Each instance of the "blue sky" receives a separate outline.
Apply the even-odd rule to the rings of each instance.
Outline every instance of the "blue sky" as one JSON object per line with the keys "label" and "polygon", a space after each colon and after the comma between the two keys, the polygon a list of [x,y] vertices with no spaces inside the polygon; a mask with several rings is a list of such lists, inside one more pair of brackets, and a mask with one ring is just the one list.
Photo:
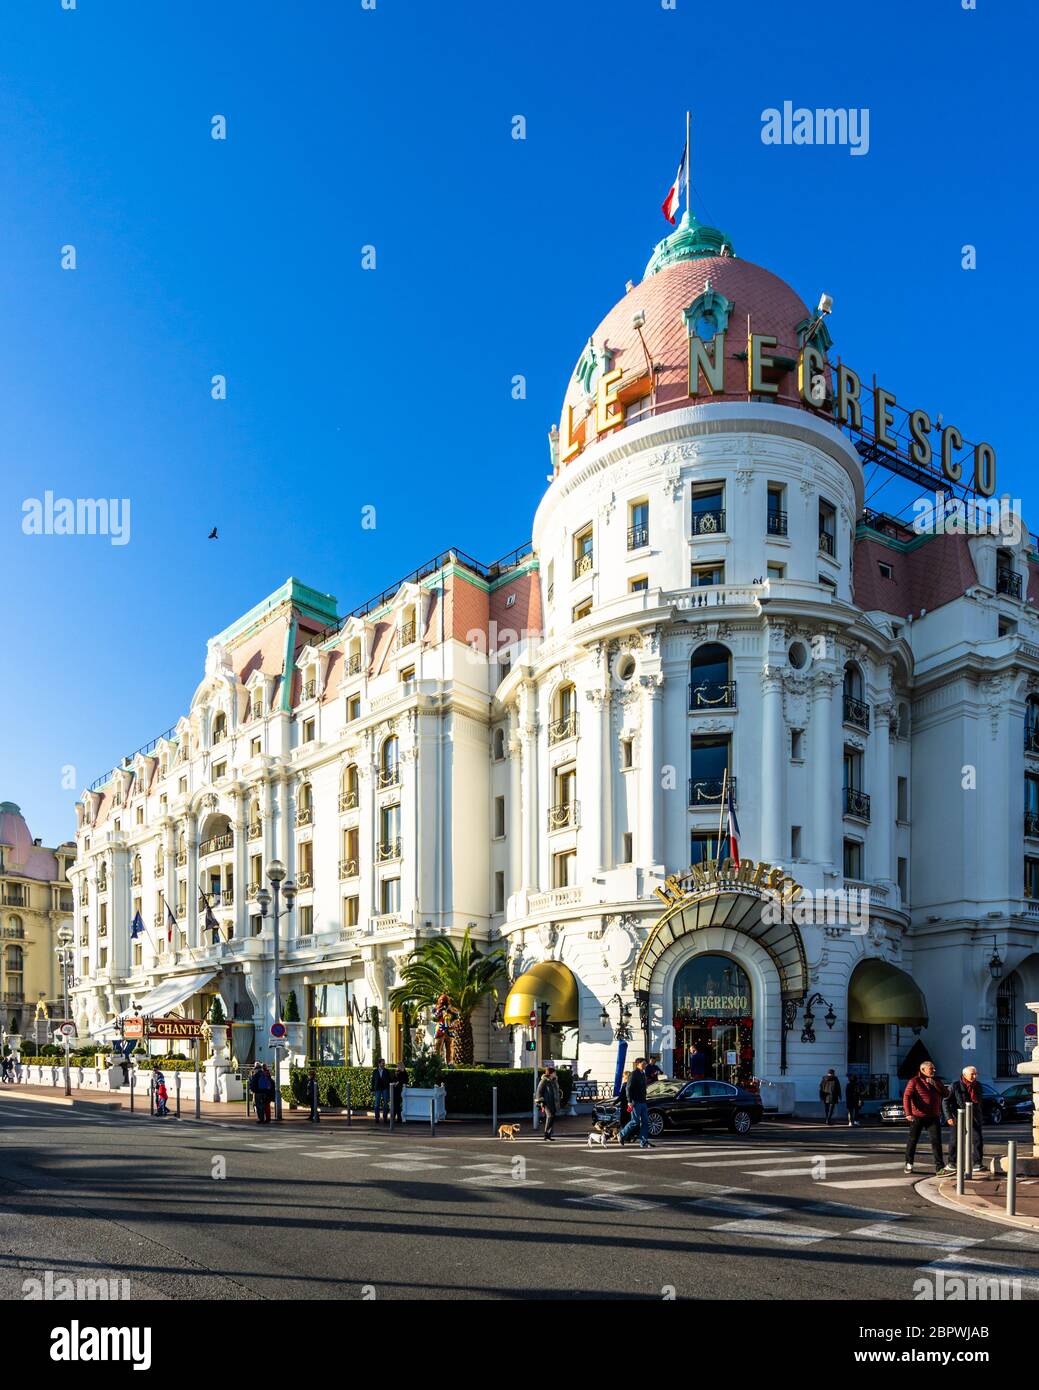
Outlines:
{"label": "blue sky", "polygon": [[[1023,498],[1034,526],[1022,362],[1035,312],[1032,239],[1036,222],[1031,124],[1020,113],[1036,39],[1032,6],[1001,16],[992,1],[846,7],[660,5],[658,0],[529,0],[518,6],[463,0],[328,0],[144,3],[140,0],[6,0],[0,12],[0,420],[0,556],[5,613],[0,798],[17,801],[47,844],[70,836],[82,785],[177,719],[201,675],[206,639],[293,574],[352,607],[450,544],[489,561],[527,539],[548,466],[546,435],[584,342],[667,229],[659,209],[682,144],[685,107],[694,109],[694,211],[728,232],[739,255],[772,268],[808,299],[831,292],[835,347],[861,371],[998,448],[1001,489]],[[22,503],[49,490],[58,496],[131,498],[132,540],[119,548],[102,538],[23,536]],[[870,151],[762,145],[761,111],[783,104],[870,108]],[[960,246],[977,245],[978,269],[960,269]],[[213,374],[227,375],[228,400],[210,399]],[[209,137],[214,114],[227,117],[227,141]],[[377,270],[361,271],[363,245],[376,246]],[[511,399],[514,374],[527,377],[527,400]],[[513,115],[526,116],[527,140],[511,139]],[[77,269],[60,269],[65,244],[76,246]],[[377,528],[361,529],[363,506],[377,507]],[[61,788],[65,767],[76,768],[75,791]]]}

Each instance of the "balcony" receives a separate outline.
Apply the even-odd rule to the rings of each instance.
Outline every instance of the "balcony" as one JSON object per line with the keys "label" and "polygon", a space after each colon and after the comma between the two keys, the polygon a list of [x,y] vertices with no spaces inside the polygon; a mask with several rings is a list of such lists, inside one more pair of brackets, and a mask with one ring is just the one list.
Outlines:
{"label": "balcony", "polygon": [[998,567],[997,572],[996,592],[1019,600],[1022,596],[1022,579],[1020,574],[1007,567]]}
{"label": "balcony", "polygon": [[300,890],[313,889],[313,876],[311,871],[307,870],[300,870],[296,877],[297,888]]}
{"label": "balcony", "polygon": [[[99,893],[107,892],[108,889],[107,876],[99,876],[97,883],[97,889]],[[24,901],[19,900],[19,901],[11,905],[20,905],[25,906]]]}
{"label": "balcony", "polygon": [[401,649],[415,642],[416,638],[416,625],[413,620],[412,622],[402,624],[399,630],[396,645],[397,649]]}
{"label": "balcony", "polygon": [[[215,836],[201,842],[199,846],[199,857],[204,857],[227,850],[232,849],[234,844],[234,837],[232,832]],[[181,861],[178,855],[178,863]]]}
{"label": "balcony", "polygon": [[578,716],[576,712],[572,712],[550,723],[548,727],[549,744],[555,744],[577,736],[578,730]]}
{"label": "balcony", "polygon": [[155,878],[160,878],[164,875],[165,869],[165,862],[164,858],[160,857],[156,859],[153,872]]}
{"label": "balcony", "polygon": [[131,884],[134,886],[139,886],[142,882],[142,871],[140,867],[136,867],[132,870],[131,879]]}
{"label": "balcony", "polygon": [[[20,887],[14,886],[6,889],[3,895],[3,904],[7,906],[24,908],[28,906],[27,894]],[[103,886],[99,882],[99,889]]]}
{"label": "balcony", "polygon": [[24,993],[20,991],[4,991],[3,998],[4,1003],[12,1003],[19,1004],[24,1002],[25,998]]}
{"label": "balcony", "polygon": [[262,822],[255,821],[248,824],[248,840],[255,840],[261,838],[262,834]]}
{"label": "balcony", "polygon": [[359,803],[359,798],[357,790],[353,790],[339,793],[338,804],[339,813],[343,813],[357,808]]}
{"label": "balcony", "polygon": [[261,884],[254,882],[252,882],[247,885],[246,892],[246,897],[249,902],[255,900],[260,890]]}
{"label": "balcony", "polygon": [[867,732],[870,727],[870,705],[849,695],[845,694],[843,698],[843,722]]}
{"label": "balcony", "polygon": [[788,516],[785,511],[775,510],[769,510],[767,514],[767,535],[785,537],[788,533]]}
{"label": "balcony", "polygon": [[1035,839],[1039,839],[1039,812],[1029,811],[1026,810],[1024,814],[1024,833],[1027,838]]}
{"label": "balcony", "polygon": [[[724,780],[723,778],[709,778],[703,779],[691,778],[688,784],[688,805],[690,809],[696,809],[703,806],[720,805]],[[737,803],[736,779],[730,775],[726,786],[732,791],[734,807]]]}
{"label": "balcony", "polygon": [[692,513],[692,533],[693,537],[714,535],[724,533],[726,529],[726,512],[722,510],[706,510]]}
{"label": "balcony", "polygon": [[85,886],[81,888],[79,896],[79,902],[81,906],[86,906],[88,903],[88,890]]}
{"label": "balcony", "polygon": [[819,537],[819,550],[830,557],[835,557],[835,538],[833,534],[825,530],[820,530]]}
{"label": "balcony", "polygon": [[80,948],[87,948],[89,944],[89,939],[88,934],[84,933],[79,936],[79,944]]}
{"label": "balcony", "polygon": [[398,763],[391,766],[379,769],[377,775],[377,786],[379,790],[399,785],[400,783],[400,771]]}
{"label": "balcony", "polygon": [[727,682],[705,682],[689,685],[689,712],[720,709],[734,709],[736,705],[736,681]]}
{"label": "balcony", "polygon": [[234,900],[234,891],[232,886],[227,888],[211,890],[209,897],[213,905],[219,907],[228,907],[233,906]]}
{"label": "balcony", "polygon": [[358,862],[356,858],[350,858],[339,860],[339,876],[340,880],[350,879],[358,876]]}
{"label": "balcony", "polygon": [[160,910],[155,913],[153,919],[153,924],[157,929],[163,927],[165,923],[165,912]]}
{"label": "balcony", "polygon": [[854,817],[866,821],[870,820],[870,796],[857,789],[845,787],[844,792],[844,815]]}
{"label": "balcony", "polygon": [[592,573],[594,566],[594,551],[588,550],[575,557],[573,571],[573,578],[576,580],[584,576]]}
{"label": "balcony", "polygon": [[386,862],[401,859],[402,845],[401,837],[397,836],[378,841],[377,850],[377,862]]}
{"label": "balcony", "polygon": [[59,904],[59,911],[66,913],[71,913],[74,909],[73,901],[71,897],[61,897]]}
{"label": "balcony", "polygon": [[648,525],[629,527],[627,534],[627,550],[632,550],[648,546],[649,542],[649,538]]}
{"label": "balcony", "polygon": [[347,674],[352,676],[360,673],[362,668],[362,659],[360,653],[355,653],[349,657],[346,668]]}
{"label": "balcony", "polygon": [[246,715],[247,721],[257,721],[263,717],[263,704],[262,699],[258,700],[253,699],[249,704]]}
{"label": "balcony", "polygon": [[4,939],[25,940],[25,930],[23,926],[8,926],[3,929],[3,935]]}
{"label": "balcony", "polygon": [[574,828],[578,826],[580,818],[579,814],[580,806],[579,802],[575,800],[561,803],[549,808],[547,819],[549,831],[555,831],[566,828]]}
{"label": "balcony", "polygon": [[297,810],[295,821],[297,827],[311,826],[313,822],[313,811],[311,807],[302,807]]}
{"label": "balcony", "polygon": [[179,868],[187,864],[188,855],[186,849],[179,849],[176,853],[176,863]]}

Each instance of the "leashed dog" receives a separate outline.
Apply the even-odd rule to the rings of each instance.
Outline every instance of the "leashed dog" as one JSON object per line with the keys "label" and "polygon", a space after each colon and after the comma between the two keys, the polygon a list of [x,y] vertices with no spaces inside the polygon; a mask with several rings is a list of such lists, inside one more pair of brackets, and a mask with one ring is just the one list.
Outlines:
{"label": "leashed dog", "polygon": [[521,1127],[519,1123],[501,1124],[498,1128],[498,1138],[501,1140],[514,1140]]}

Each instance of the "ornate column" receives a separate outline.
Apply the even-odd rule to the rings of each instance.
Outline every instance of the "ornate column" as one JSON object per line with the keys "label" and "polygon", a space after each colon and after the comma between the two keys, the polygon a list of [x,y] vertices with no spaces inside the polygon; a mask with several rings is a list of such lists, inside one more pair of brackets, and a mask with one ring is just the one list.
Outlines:
{"label": "ornate column", "polygon": [[875,705],[873,711],[873,732],[870,739],[873,767],[870,787],[871,823],[870,839],[873,845],[872,865],[869,869],[869,877],[889,887],[893,885],[893,852],[894,818],[892,808],[893,776],[890,730],[897,717],[897,707],[894,703],[886,702]]}
{"label": "ornate column", "polygon": [[247,814],[248,788],[238,787],[233,792],[235,813],[233,822],[234,838],[234,931],[236,939],[247,935],[248,919],[248,904],[246,894],[248,878],[248,819]]}
{"label": "ornate column", "polygon": [[783,716],[783,673],[779,667],[766,666],[762,673],[761,815],[760,858],[774,864],[784,862],[788,853],[787,834],[785,830],[786,800]]}
{"label": "ornate column", "polygon": [[601,864],[604,869],[614,868],[615,852],[614,813],[615,779],[615,762],[612,729],[613,690],[607,685],[603,693],[600,710],[602,763],[601,826]]}
{"label": "ornate column", "polygon": [[[400,914],[404,921],[419,922],[419,892],[420,878],[417,855],[418,809],[416,748],[412,745],[401,750],[400,757],[402,772],[400,815],[402,846],[400,899]],[[404,834],[404,819],[407,812],[410,830]]]}
{"label": "ornate column", "polygon": [[521,787],[522,771],[521,751],[522,745],[519,733],[519,720],[517,708],[509,709],[509,731],[508,740],[509,776],[508,828],[509,840],[509,881],[507,885],[507,896],[517,892],[520,888],[523,870],[523,856],[524,830]]}
{"label": "ornate column", "polygon": [[834,756],[832,714],[833,693],[838,684],[838,677],[830,671],[818,670],[814,673],[812,689],[811,751],[812,761],[812,797],[811,858],[820,864],[831,865],[835,863],[834,850],[835,837],[842,823],[840,817],[834,815],[837,785],[840,779],[840,768]]}
{"label": "ornate column", "polygon": [[588,733],[580,740],[579,779],[579,796],[581,803],[581,812],[579,832],[584,867],[591,873],[602,866],[602,813],[603,791],[602,724],[601,713],[605,698],[603,690],[594,688],[585,691],[589,707],[585,728]]}
{"label": "ornate column", "polygon": [[[199,946],[198,902],[199,893],[198,854],[198,825],[197,816],[191,811],[184,816],[185,842],[187,851],[186,892],[186,903],[187,911],[186,934],[189,947],[194,948]],[[180,944],[175,938],[174,949]]]}
{"label": "ornate column", "polygon": [[638,860],[643,868],[660,865],[660,849],[663,843],[663,794],[661,780],[660,756],[662,749],[662,718],[663,676],[658,673],[640,676],[640,682],[643,691],[640,790],[640,840]]}
{"label": "ornate column", "polygon": [[524,832],[523,837],[522,888],[526,893],[536,892],[539,885],[539,838],[538,829],[537,746],[538,730],[536,704],[536,688],[533,682],[525,681],[520,689],[520,725],[522,745],[523,783],[522,815]]}
{"label": "ornate column", "polygon": [[[373,829],[375,816],[376,788],[375,768],[372,763],[370,743],[366,741],[362,746],[358,759],[359,814],[356,827],[358,868],[359,920],[363,922],[379,913],[379,905],[375,897],[376,870],[375,865],[376,854]],[[345,837],[341,829],[339,855],[344,858],[345,846]]]}

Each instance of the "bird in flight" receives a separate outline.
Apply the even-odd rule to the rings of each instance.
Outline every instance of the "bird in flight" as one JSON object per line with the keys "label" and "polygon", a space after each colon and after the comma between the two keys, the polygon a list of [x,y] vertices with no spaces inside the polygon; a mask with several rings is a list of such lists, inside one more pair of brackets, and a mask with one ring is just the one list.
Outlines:
{"label": "bird in flight", "polygon": [[217,527],[214,527],[209,534],[207,538],[211,540],[219,539],[217,529]]}

